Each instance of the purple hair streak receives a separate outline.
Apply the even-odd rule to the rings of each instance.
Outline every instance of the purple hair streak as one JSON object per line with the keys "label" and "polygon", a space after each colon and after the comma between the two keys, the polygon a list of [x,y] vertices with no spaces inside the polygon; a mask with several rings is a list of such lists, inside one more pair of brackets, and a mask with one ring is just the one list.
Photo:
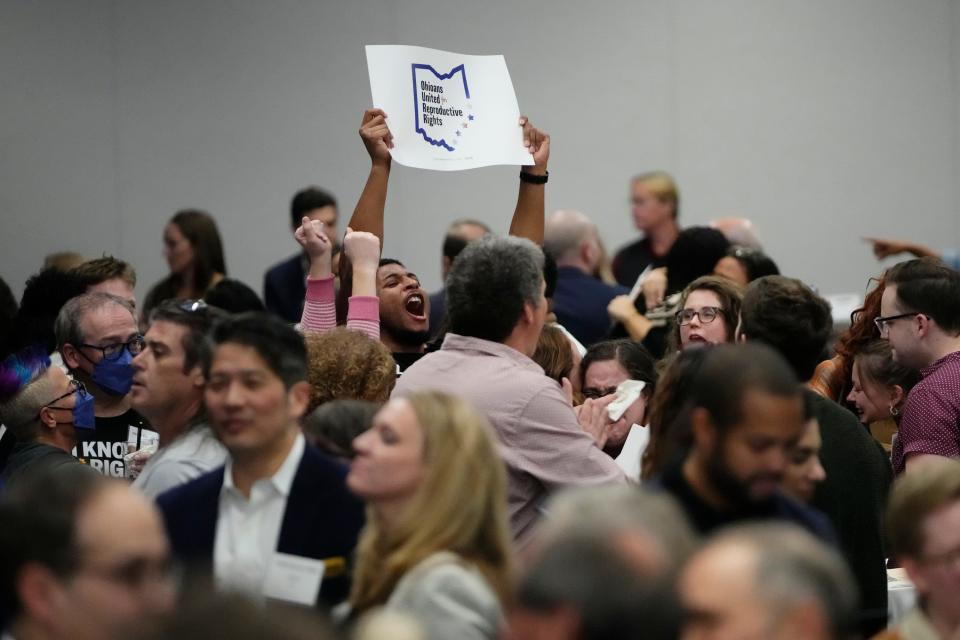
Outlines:
{"label": "purple hair streak", "polygon": [[41,347],[31,346],[9,356],[0,363],[0,402],[5,402],[16,395],[26,386],[45,372],[51,363],[48,355]]}

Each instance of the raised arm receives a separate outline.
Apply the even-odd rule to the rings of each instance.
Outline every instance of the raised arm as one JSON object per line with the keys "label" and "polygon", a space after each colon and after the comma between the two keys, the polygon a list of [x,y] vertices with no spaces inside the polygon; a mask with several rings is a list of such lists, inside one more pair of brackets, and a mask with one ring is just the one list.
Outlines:
{"label": "raised arm", "polygon": [[310,261],[304,305],[301,320],[301,329],[306,333],[321,333],[332,329],[336,324],[334,296],[334,280],[331,264],[332,245],[323,230],[323,223],[319,221],[312,221],[307,217],[303,217],[301,226],[295,231],[295,238],[305,251]]}
{"label": "raised arm", "polygon": [[534,157],[534,164],[521,167],[522,174],[529,176],[528,180],[521,178],[516,207],[509,231],[510,235],[526,238],[542,246],[544,235],[545,181],[541,182],[537,178],[547,178],[547,166],[550,150],[550,136],[533,126],[525,116],[519,120],[523,130],[524,145]]}
{"label": "raised arm", "polygon": [[380,341],[379,302],[376,292],[376,279],[380,256],[380,240],[373,233],[356,231],[348,227],[343,243],[344,252],[352,267],[352,276],[351,281],[352,293],[348,303],[347,327],[364,333],[373,339]]}
{"label": "raised arm", "polygon": [[931,248],[921,244],[912,242],[890,239],[884,239],[868,237],[863,239],[872,245],[872,249],[874,254],[879,261],[888,257],[905,253],[909,253],[919,258],[926,257],[940,257],[938,253]]}
{"label": "raised arm", "polygon": [[384,232],[384,215],[389,176],[391,167],[391,157],[389,151],[394,145],[392,135],[386,122],[387,115],[380,109],[368,109],[364,113],[359,133],[366,149],[371,158],[371,166],[368,178],[348,225],[352,230],[372,233],[377,236],[382,244]]}

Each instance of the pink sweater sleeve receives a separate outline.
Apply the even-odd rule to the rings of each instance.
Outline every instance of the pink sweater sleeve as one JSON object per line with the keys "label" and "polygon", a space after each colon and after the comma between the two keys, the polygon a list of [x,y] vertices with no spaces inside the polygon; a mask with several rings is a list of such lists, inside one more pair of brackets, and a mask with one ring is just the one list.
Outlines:
{"label": "pink sweater sleeve", "polygon": [[306,282],[307,286],[301,323],[301,328],[304,334],[323,333],[332,329],[336,326],[336,316],[334,282],[334,276],[316,279],[308,277]]}
{"label": "pink sweater sleeve", "polygon": [[380,337],[379,300],[377,296],[351,296],[349,302],[347,320],[347,328],[354,330],[361,331],[373,339],[379,341]]}
{"label": "pink sweater sleeve", "polygon": [[[307,287],[300,329],[306,334],[319,334],[333,329],[336,325],[336,316],[334,278],[330,277],[320,279],[307,278]],[[361,332],[376,340],[380,340],[379,301],[376,296],[351,296],[348,303],[347,328]]]}

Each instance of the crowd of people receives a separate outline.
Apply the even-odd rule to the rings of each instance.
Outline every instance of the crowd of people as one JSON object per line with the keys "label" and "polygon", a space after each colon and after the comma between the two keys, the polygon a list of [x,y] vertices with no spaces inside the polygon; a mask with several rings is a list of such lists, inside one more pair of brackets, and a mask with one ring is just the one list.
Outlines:
{"label": "crowd of people", "polygon": [[[610,257],[590,216],[570,209],[544,215],[551,138],[523,117],[518,125],[534,164],[522,167],[510,229],[491,229],[477,217],[452,222],[442,244],[443,288],[430,295],[399,257],[381,256],[393,141],[385,112],[369,109],[358,132],[372,163],[364,189],[342,234],[337,199],[313,186],[293,196],[289,220],[297,252],[265,273],[262,296],[229,275],[215,216],[194,209],[177,212],[164,229],[163,245],[170,272],[137,302],[135,265],[112,256],[89,259],[61,250],[25,283],[20,301],[0,286],[0,619],[5,639],[208,637],[490,639],[939,639],[960,638],[960,274],[930,250],[891,241],[873,241],[879,257],[901,250],[924,254],[886,269],[838,335],[828,302],[804,282],[780,273],[747,219],[721,219],[708,226],[681,226],[679,189],[666,172],[641,173],[629,183],[633,220],[642,236]],[[916,605],[900,619],[888,618],[888,569],[902,568],[917,591]]]}

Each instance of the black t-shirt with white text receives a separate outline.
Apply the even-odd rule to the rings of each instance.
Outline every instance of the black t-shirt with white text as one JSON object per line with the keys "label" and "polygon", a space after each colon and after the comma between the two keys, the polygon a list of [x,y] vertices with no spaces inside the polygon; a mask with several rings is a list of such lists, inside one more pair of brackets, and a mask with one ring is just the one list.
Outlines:
{"label": "black t-shirt with white text", "polygon": [[78,441],[73,453],[80,461],[91,466],[105,475],[121,478],[125,477],[124,458],[128,449],[128,442],[134,442],[139,446],[143,436],[156,437],[156,433],[150,430],[150,426],[146,419],[135,410],[131,409],[121,415],[112,417],[95,417],[95,429],[76,429]]}

